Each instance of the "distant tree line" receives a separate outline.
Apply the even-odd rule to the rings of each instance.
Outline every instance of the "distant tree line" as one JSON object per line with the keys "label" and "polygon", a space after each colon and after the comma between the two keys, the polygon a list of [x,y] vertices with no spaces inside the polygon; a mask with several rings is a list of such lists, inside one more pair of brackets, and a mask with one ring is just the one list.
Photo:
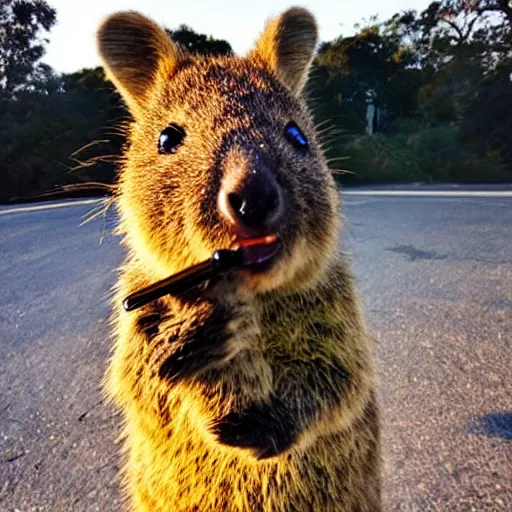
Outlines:
{"label": "distant tree line", "polygon": [[[512,181],[512,8],[507,0],[444,0],[433,2],[422,12],[410,11],[402,12],[383,22],[373,19],[361,24],[354,34],[321,44],[307,89],[307,96],[319,126],[331,167],[340,171],[339,180],[350,184],[384,182],[436,181],[487,182]],[[56,21],[57,13],[43,0],[2,0],[0,7],[0,180],[0,202],[40,194],[60,186],[89,181],[112,183],[116,176],[116,165],[125,140],[124,127],[131,118],[101,68],[85,69],[69,74],[58,74],[41,62],[49,32]],[[228,42],[197,33],[186,25],[167,32],[190,51],[203,54],[225,55],[233,52]]]}
{"label": "distant tree line", "polygon": [[404,181],[438,181],[483,182],[512,181],[512,4],[507,0],[444,0],[433,2],[421,13],[412,10],[396,14],[387,21],[380,23],[373,19],[361,26],[355,35],[324,43],[320,49],[310,83],[310,98],[319,121],[332,120],[332,136],[326,145],[333,166],[353,172],[342,176],[342,180],[349,183]]}

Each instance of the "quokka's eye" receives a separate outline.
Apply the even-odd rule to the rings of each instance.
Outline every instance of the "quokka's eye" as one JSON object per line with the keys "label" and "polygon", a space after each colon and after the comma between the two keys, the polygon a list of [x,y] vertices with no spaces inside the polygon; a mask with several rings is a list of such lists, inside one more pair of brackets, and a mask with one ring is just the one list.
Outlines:
{"label": "quokka's eye", "polygon": [[287,139],[302,155],[306,154],[309,148],[308,140],[304,134],[298,126],[294,121],[291,121],[286,124],[284,132]]}
{"label": "quokka's eye", "polygon": [[183,141],[186,136],[186,132],[182,127],[174,123],[172,123],[162,131],[159,137],[158,142],[158,152],[161,154],[172,154],[176,152],[178,148],[182,145]]}

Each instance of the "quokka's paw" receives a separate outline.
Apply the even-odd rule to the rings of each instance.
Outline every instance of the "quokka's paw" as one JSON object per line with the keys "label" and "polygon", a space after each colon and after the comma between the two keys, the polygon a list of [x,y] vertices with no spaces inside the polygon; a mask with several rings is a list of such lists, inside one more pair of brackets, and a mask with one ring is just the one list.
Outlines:
{"label": "quokka's paw", "polygon": [[256,459],[266,459],[281,454],[293,445],[296,438],[296,429],[292,419],[285,414],[284,407],[273,400],[271,404],[255,404],[240,412],[232,412],[221,418],[214,423],[212,430],[220,444],[251,450]]}

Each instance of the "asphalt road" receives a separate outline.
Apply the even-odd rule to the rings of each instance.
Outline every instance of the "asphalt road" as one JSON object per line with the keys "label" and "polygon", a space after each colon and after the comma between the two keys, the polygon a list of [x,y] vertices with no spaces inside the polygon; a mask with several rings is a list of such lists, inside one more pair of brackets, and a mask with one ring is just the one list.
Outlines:
{"label": "asphalt road", "polygon": [[[405,512],[452,511],[511,511],[512,503],[512,194],[440,195],[434,190],[428,195],[346,195],[344,245],[351,254],[371,329],[376,337],[385,448],[385,510]],[[0,209],[0,273],[2,290],[0,308],[0,511],[118,511],[122,500],[116,478],[118,467],[116,436],[119,418],[101,399],[99,387],[110,348],[108,320],[110,291],[122,254],[117,237],[109,235],[101,245],[102,232],[111,233],[112,225],[102,219],[79,227],[82,218],[94,205],[88,204],[48,209],[48,205]]]}

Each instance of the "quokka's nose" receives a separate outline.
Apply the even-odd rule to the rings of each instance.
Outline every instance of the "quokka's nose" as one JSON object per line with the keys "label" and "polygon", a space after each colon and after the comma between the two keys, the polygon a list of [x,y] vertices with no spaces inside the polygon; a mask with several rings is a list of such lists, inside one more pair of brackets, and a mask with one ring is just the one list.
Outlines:
{"label": "quokka's nose", "polygon": [[282,194],[281,189],[271,171],[263,166],[259,166],[241,175],[239,179],[228,179],[221,187],[218,204],[221,215],[236,229],[256,234],[269,231],[277,224],[282,212]]}

